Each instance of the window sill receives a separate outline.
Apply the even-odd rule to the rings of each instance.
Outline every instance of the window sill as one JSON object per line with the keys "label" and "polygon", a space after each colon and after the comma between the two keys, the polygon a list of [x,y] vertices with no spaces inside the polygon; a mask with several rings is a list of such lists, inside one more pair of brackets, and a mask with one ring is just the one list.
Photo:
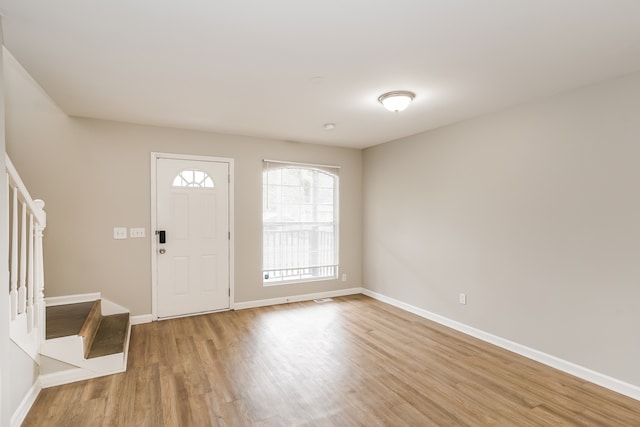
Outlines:
{"label": "window sill", "polygon": [[318,282],[323,281],[327,281],[338,280],[338,276],[331,276],[333,277],[310,278],[301,279],[287,280],[280,281],[274,282],[263,282],[263,287],[270,287],[283,285],[300,284]]}

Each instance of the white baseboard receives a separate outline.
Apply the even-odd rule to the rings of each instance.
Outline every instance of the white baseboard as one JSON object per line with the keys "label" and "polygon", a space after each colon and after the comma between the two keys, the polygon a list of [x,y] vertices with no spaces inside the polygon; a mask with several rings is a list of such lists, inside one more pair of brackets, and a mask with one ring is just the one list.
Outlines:
{"label": "white baseboard", "polygon": [[622,381],[562,359],[500,337],[414,306],[367,289],[362,288],[362,293],[368,296],[448,327],[523,356],[546,365],[583,379],[634,399],[640,400],[640,387]]}
{"label": "white baseboard", "polygon": [[101,309],[104,316],[110,315],[117,314],[129,313],[129,309],[124,307],[109,300],[101,297]]}
{"label": "white baseboard", "polygon": [[142,315],[130,316],[130,324],[133,325],[148,323],[150,323],[157,319],[151,314],[145,314],[147,315]]}
{"label": "white baseboard", "polygon": [[[238,302],[234,303],[231,309],[238,310],[261,307],[296,302],[307,301],[315,299],[335,297],[358,294],[362,293],[362,288],[359,287],[353,288],[331,291],[309,294],[276,298],[243,302]],[[149,323],[158,319],[152,314],[131,316],[130,323],[133,325]]]}
{"label": "white baseboard", "polygon": [[353,288],[331,291],[300,295],[252,301],[235,303],[233,309],[238,310],[275,305],[296,302],[306,301],[323,298],[328,298],[335,297],[358,294],[362,293],[363,289],[359,287]]}
{"label": "white baseboard", "polygon": [[94,301],[101,298],[101,293],[88,293],[86,294],[80,294],[45,298],[45,302],[47,307],[62,305]]}
{"label": "white baseboard", "polygon": [[80,368],[75,368],[48,374],[40,375],[39,379],[42,389],[72,383],[74,382],[87,380],[115,374],[125,372],[126,368],[117,370],[99,373]]}
{"label": "white baseboard", "polygon": [[34,403],[42,389],[42,387],[39,377],[28,391],[13,414],[10,423],[11,427],[20,427]]}

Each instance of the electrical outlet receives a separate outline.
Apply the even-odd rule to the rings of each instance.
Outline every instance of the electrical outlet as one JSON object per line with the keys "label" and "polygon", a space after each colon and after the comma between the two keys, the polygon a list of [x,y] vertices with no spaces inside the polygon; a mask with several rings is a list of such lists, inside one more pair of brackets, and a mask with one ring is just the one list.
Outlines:
{"label": "electrical outlet", "polygon": [[113,238],[116,239],[127,239],[127,228],[125,227],[114,227],[113,232]]}
{"label": "electrical outlet", "polygon": [[459,303],[465,305],[466,303],[466,294],[464,293],[460,293],[459,296]]}
{"label": "electrical outlet", "polygon": [[342,282],[346,282],[347,280],[347,274],[345,273],[343,274],[342,275]]}

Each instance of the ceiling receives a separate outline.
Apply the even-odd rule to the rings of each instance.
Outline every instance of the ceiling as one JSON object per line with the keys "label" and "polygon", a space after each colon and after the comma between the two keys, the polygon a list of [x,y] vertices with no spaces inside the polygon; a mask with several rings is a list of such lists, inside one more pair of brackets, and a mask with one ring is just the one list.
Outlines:
{"label": "ceiling", "polygon": [[[108,0],[0,0],[6,47],[68,115],[313,143],[361,148],[403,137],[609,78],[640,70],[640,0],[394,0]],[[400,113],[387,112],[377,101],[378,95],[390,90],[412,90],[418,95],[408,109]],[[323,130],[324,123],[336,123],[334,131]]]}

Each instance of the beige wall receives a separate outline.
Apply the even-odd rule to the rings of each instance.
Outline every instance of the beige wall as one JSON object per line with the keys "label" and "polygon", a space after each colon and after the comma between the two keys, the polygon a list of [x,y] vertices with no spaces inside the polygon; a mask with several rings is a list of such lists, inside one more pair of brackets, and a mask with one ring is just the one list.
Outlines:
{"label": "beige wall", "polygon": [[[9,360],[10,342],[9,322],[4,321],[0,323],[0,425],[9,425],[10,417],[15,408],[11,408],[8,396],[12,387],[9,379],[10,365]],[[8,223],[7,186],[5,168],[5,160],[4,156],[0,156],[0,169],[3,173],[0,174],[0,241],[7,242],[9,238],[8,231]],[[4,119],[5,115],[4,104],[4,74],[2,70],[3,56],[3,49],[0,49],[0,150],[5,151],[5,146]],[[0,293],[0,317],[4,319],[8,319],[10,304],[7,291]],[[9,280],[6,268],[0,269],[0,288],[5,290],[9,289]],[[7,246],[3,243],[0,247],[0,260],[8,260]],[[0,16],[0,47],[2,43],[3,34],[2,27],[2,19]]]}
{"label": "beige wall", "polygon": [[[150,236],[150,151],[229,157],[235,160],[235,302],[241,302],[357,287],[361,286],[361,151],[348,149],[128,124],[68,117],[60,111],[11,57],[5,67],[7,86],[7,150],[34,197],[45,199],[48,218],[45,240],[45,261],[46,295],[51,296],[101,291],[103,296],[131,309],[133,315],[151,314],[151,266],[149,237],[142,239],[113,240],[113,226],[145,227]],[[348,282],[326,281],[306,284],[263,287],[261,270],[262,158],[340,165],[341,198],[341,272],[348,274]]]}
{"label": "beige wall", "polygon": [[[639,386],[640,337],[637,331],[640,320],[640,220],[640,166],[640,73],[449,127],[360,151],[259,139],[72,118],[63,114],[9,56],[5,69],[7,88],[7,149],[34,196],[46,199],[49,222],[45,240],[47,292],[48,296],[97,291],[140,314],[151,313],[149,239],[113,241],[113,226],[150,226],[149,153],[155,151],[231,157],[235,159],[236,301],[241,302],[361,286],[516,342]],[[341,267],[351,280],[263,288],[261,282],[261,161],[266,158],[341,165]],[[468,305],[457,304],[459,291],[468,293]]]}
{"label": "beige wall", "polygon": [[[37,379],[39,372],[39,366],[10,339],[9,322],[3,320],[0,325],[0,426],[10,425],[10,420]],[[0,259],[7,260],[8,238],[8,217],[6,173],[2,173],[0,177],[0,242]],[[5,118],[5,87],[3,67],[2,63],[12,58],[6,56],[4,49],[0,48],[0,153],[5,151],[5,134],[4,130]],[[8,292],[1,292],[0,297],[0,316],[4,319],[8,319],[10,306]],[[2,289],[9,290],[8,270],[4,269],[0,273],[0,285]],[[0,163],[1,170],[5,171],[5,161],[3,153]],[[0,46],[2,46],[2,28],[0,24]]]}
{"label": "beige wall", "polygon": [[[636,74],[509,110],[364,150],[364,204],[363,285],[368,289],[639,386],[640,334],[640,95],[640,74]],[[458,304],[458,293],[467,292],[468,305]]]}

